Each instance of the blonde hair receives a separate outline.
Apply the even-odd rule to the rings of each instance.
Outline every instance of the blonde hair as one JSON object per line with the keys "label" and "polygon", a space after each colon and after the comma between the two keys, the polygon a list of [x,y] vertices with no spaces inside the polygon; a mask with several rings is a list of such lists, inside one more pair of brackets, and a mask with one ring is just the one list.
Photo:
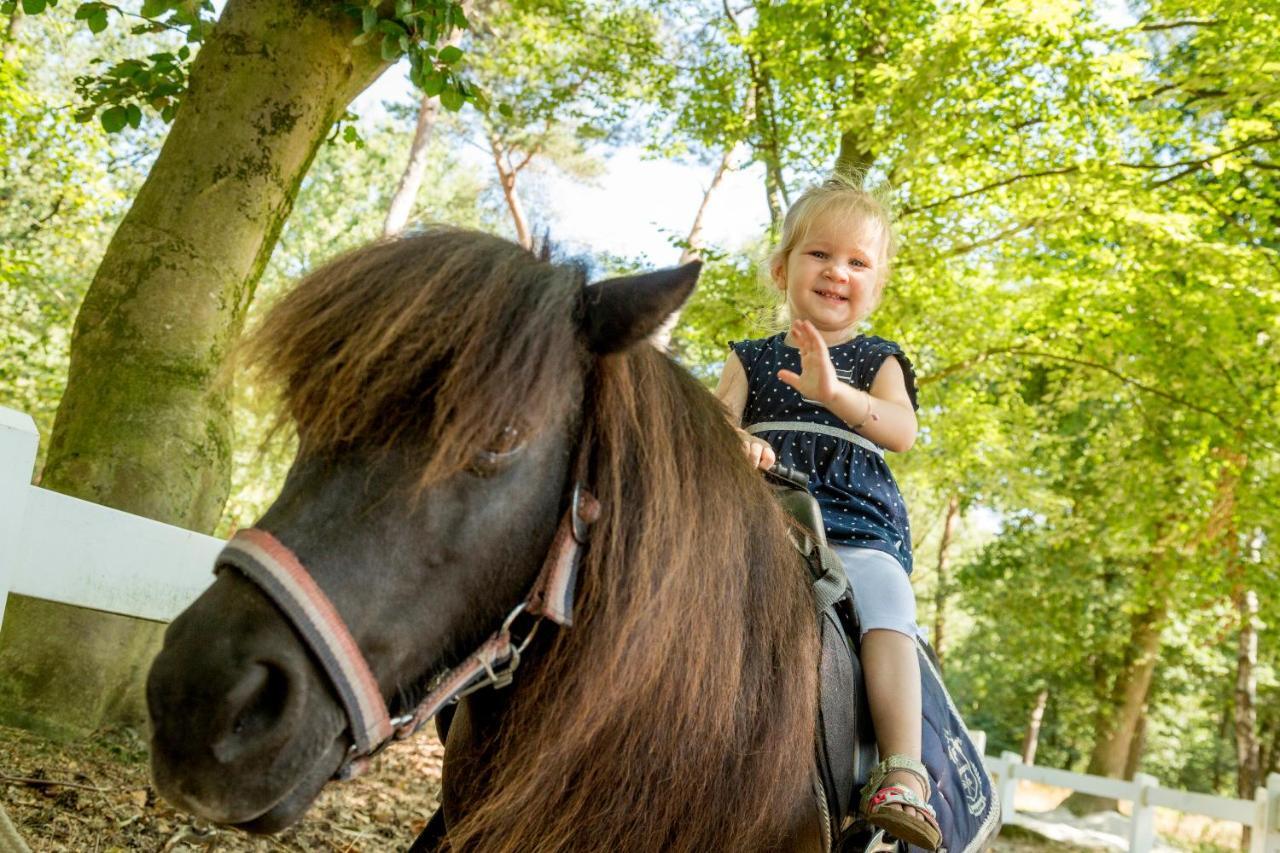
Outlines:
{"label": "blonde hair", "polygon": [[784,218],[779,243],[767,257],[764,272],[770,287],[776,287],[777,272],[785,267],[791,252],[805,238],[815,222],[828,216],[835,216],[863,223],[876,223],[882,228],[884,237],[879,266],[875,304],[879,301],[890,272],[892,260],[897,251],[897,237],[893,227],[891,209],[886,188],[866,189],[863,184],[863,176],[856,173],[838,173],[806,189],[789,208]]}

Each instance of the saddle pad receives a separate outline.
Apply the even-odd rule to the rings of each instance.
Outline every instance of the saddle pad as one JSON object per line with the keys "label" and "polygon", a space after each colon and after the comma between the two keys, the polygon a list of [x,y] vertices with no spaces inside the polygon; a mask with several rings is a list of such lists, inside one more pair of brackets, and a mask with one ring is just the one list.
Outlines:
{"label": "saddle pad", "polygon": [[994,782],[986,770],[982,758],[942,681],[932,649],[923,640],[917,639],[917,646],[921,672],[924,721],[922,744],[922,757],[933,783],[930,803],[936,811],[943,838],[943,847],[950,853],[970,853],[984,849],[1000,829],[1000,810]]}

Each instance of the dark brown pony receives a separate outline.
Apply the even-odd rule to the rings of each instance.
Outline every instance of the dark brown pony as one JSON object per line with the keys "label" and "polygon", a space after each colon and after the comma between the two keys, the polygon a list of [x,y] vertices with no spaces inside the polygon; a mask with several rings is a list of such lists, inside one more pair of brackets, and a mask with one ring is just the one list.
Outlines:
{"label": "dark brown pony", "polygon": [[[473,851],[746,851],[801,848],[815,825],[810,776],[817,697],[815,620],[807,569],[788,541],[785,521],[711,394],[643,340],[692,288],[696,268],[588,285],[580,269],[550,263],[504,240],[473,232],[441,229],[356,250],[308,277],[270,313],[249,348],[266,377],[277,381],[301,448],[281,495],[259,523],[297,553],[340,610],[393,707],[414,700],[425,682],[489,633],[532,584],[571,485],[570,465],[580,449],[588,455],[588,484],[603,505],[581,568],[576,624],[540,634],[510,688],[466,699],[447,742],[444,797],[450,849]],[[223,571],[211,589],[172,625],[149,681],[155,779],[164,796],[215,821],[271,832],[296,821],[331,775],[350,741],[331,688],[290,627],[256,589],[236,572]]]}

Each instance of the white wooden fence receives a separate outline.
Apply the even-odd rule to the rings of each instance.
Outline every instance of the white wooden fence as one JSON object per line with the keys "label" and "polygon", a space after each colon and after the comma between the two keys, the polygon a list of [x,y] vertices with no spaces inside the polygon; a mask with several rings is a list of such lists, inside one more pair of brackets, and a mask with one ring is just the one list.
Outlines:
{"label": "white wooden fence", "polygon": [[[30,416],[0,407],[0,623],[8,592],[159,621],[170,621],[211,583],[213,561],[223,544],[221,540],[45,490],[30,484],[39,438]],[[1253,828],[1250,853],[1280,853],[1280,774],[1272,774],[1252,802],[1161,788],[1154,778],[1140,773],[1130,782],[1023,764],[1017,754],[1006,752],[1000,758],[986,757],[986,767],[997,779],[1005,821],[1014,814],[1017,781],[1033,781],[1133,803],[1130,850],[1149,851],[1154,841],[1154,807],[1163,807],[1243,824]]]}
{"label": "white wooden fence", "polygon": [[1132,815],[1130,820],[1129,851],[1150,851],[1155,843],[1155,808],[1160,807],[1237,823],[1252,828],[1249,853],[1280,853],[1280,773],[1270,773],[1265,787],[1259,787],[1253,800],[1227,798],[1164,788],[1149,774],[1137,773],[1131,781],[1075,773],[1057,769],[1024,764],[1019,754],[1005,751],[998,759],[987,755],[984,760],[988,770],[997,781],[1003,822],[1011,822],[1016,809],[1016,794],[1018,781],[1030,781],[1103,797],[1132,802]]}
{"label": "white wooden fence", "polygon": [[31,417],[0,406],[0,624],[9,592],[90,608],[160,621],[170,621],[213,581],[212,564],[223,543],[218,539],[53,492],[31,484],[39,436]]}

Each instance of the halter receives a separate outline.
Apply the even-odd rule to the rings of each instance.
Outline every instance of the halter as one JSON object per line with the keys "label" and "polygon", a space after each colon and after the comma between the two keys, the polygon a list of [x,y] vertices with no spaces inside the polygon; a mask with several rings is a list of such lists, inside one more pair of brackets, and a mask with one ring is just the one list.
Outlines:
{"label": "halter", "polygon": [[578,481],[542,567],[527,597],[508,614],[499,628],[459,665],[433,678],[430,691],[414,711],[392,718],[372,672],[340,614],[295,554],[272,534],[257,527],[238,531],[228,542],[216,560],[215,574],[231,566],[252,581],[277,605],[325,670],[345,709],[353,742],[334,778],[351,779],[367,770],[369,759],[394,741],[409,737],[447,705],[485,686],[500,688],[510,684],[524,652],[543,618],[563,627],[571,626],[576,579],[584,545],[589,541],[590,526],[599,516],[600,504]]}

